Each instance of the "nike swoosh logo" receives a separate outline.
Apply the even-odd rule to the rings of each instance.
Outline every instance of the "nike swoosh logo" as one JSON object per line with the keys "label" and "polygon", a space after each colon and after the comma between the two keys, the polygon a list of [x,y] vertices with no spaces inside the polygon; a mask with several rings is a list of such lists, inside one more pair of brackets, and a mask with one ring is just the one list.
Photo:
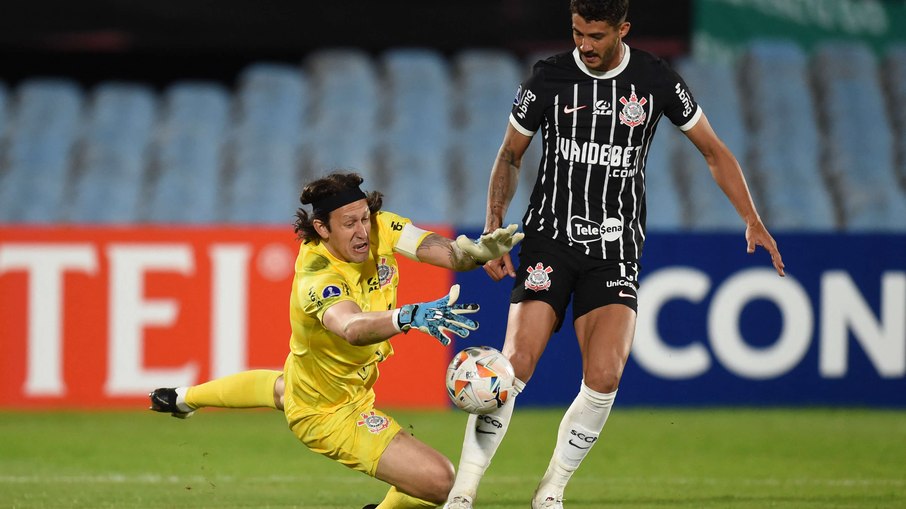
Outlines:
{"label": "nike swoosh logo", "polygon": [[632,294],[625,293],[623,290],[620,290],[618,294],[620,297],[627,298],[631,298],[636,299],[636,296]]}
{"label": "nike swoosh logo", "polygon": [[582,450],[589,449],[590,449],[591,446],[590,445],[586,447],[582,447],[572,442],[571,438],[569,441],[569,444],[579,449],[584,449]]}
{"label": "nike swoosh logo", "polygon": [[572,108],[569,108],[571,107],[565,105],[563,110],[564,114],[570,114],[577,111],[587,107],[587,105],[583,105]]}
{"label": "nike swoosh logo", "polygon": [[494,435],[497,433],[492,431],[487,431],[480,428],[476,428],[476,432],[482,434],[489,434]]}

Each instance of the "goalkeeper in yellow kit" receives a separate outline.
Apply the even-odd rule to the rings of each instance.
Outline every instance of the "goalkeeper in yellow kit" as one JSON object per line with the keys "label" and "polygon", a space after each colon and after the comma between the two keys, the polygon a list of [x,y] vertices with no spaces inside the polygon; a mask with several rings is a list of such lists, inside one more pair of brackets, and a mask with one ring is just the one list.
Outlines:
{"label": "goalkeeper in yellow kit", "polygon": [[477,312],[477,304],[456,304],[460,287],[454,285],[448,295],[432,302],[397,306],[398,267],[393,254],[398,253],[418,261],[458,271],[471,270],[508,252],[523,236],[512,226],[482,236],[477,242],[461,236],[455,241],[413,226],[409,220],[381,210],[382,196],[379,192],[364,193],[359,187],[363,179],[355,174],[335,173],[307,184],[299,200],[313,210],[297,209],[295,230],[301,240],[290,301],[291,341],[283,372],[263,370],[248,371],[189,388],[157,389],[150,394],[152,409],[185,417],[203,406],[283,408],[290,428],[309,449],[392,485],[383,502],[365,508],[415,508],[440,506],[446,499],[455,477],[452,463],[440,453],[402,430],[397,422],[375,407],[373,386],[378,376],[378,363],[394,353],[388,338],[415,327],[435,337],[446,346],[454,336],[465,337],[479,324],[463,315]]}

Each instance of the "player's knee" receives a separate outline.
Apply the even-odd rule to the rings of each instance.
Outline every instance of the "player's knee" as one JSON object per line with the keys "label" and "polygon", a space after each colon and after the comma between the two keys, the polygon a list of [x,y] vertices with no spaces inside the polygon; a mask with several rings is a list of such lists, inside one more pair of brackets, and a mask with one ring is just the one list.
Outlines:
{"label": "player's knee", "polygon": [[528,382],[532,375],[539,359],[538,356],[533,355],[523,351],[517,350],[511,352],[508,358],[513,367],[516,378],[524,382]]}
{"label": "player's knee", "polygon": [[273,394],[275,406],[277,410],[284,410],[284,401],[285,383],[283,375],[281,375],[276,379],[273,390]]}
{"label": "player's knee", "polygon": [[446,501],[453,486],[455,475],[453,464],[446,460],[435,465],[429,478],[431,479],[430,484],[427,488],[424,499],[437,505],[441,505]]}
{"label": "player's knee", "polygon": [[620,373],[610,372],[601,372],[599,373],[586,373],[584,380],[585,385],[589,388],[597,392],[604,393],[609,393],[615,391],[619,386],[621,376]]}

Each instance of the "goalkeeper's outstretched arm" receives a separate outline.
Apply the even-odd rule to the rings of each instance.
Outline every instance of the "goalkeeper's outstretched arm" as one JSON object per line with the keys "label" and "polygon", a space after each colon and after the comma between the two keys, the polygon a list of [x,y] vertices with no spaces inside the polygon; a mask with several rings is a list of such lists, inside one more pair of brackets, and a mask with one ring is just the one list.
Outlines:
{"label": "goalkeeper's outstretched arm", "polygon": [[429,264],[458,271],[465,271],[472,270],[506,254],[522,239],[524,235],[516,231],[517,225],[513,224],[483,235],[474,241],[461,234],[455,241],[434,233],[427,234],[419,245],[415,253],[417,260]]}
{"label": "goalkeeper's outstretched arm", "polygon": [[446,346],[456,337],[464,338],[468,336],[470,331],[477,330],[478,322],[462,315],[476,313],[480,307],[473,303],[457,303],[459,295],[459,285],[453,285],[447,295],[434,301],[403,305],[395,310],[365,312],[353,301],[339,301],[324,311],[322,322],[327,329],[341,337],[354,346],[365,346],[383,341],[396,334],[415,328],[433,336]]}

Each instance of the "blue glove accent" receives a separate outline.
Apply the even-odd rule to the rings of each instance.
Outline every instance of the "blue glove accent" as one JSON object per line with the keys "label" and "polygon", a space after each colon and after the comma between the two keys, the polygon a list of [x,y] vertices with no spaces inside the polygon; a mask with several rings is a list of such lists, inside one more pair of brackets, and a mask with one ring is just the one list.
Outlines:
{"label": "blue glove accent", "polygon": [[478,329],[478,323],[461,315],[474,313],[479,310],[479,304],[456,304],[459,294],[459,285],[453,285],[448,295],[440,299],[430,302],[414,304],[408,304],[401,307],[398,316],[398,327],[405,332],[414,327],[437,338],[445,346],[449,345],[455,336],[463,338],[467,337],[470,331]]}

